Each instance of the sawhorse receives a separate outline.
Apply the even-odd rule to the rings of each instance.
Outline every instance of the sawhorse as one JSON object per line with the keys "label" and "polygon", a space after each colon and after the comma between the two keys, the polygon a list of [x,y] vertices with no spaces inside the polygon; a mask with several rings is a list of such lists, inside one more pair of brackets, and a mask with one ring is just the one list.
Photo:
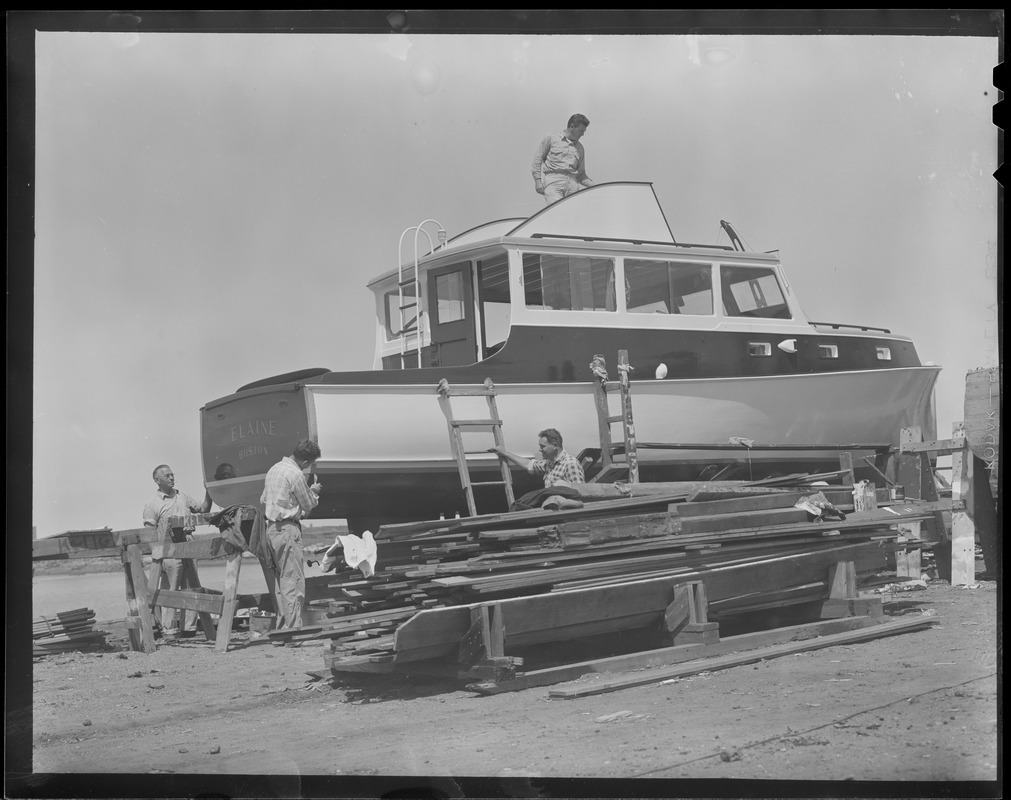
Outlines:
{"label": "sawhorse", "polygon": [[[159,530],[127,532],[119,538],[126,579],[126,589],[129,613],[125,621],[132,649],[149,653],[155,651],[153,610],[155,606],[197,612],[207,641],[215,641],[216,652],[227,651],[237,604],[237,591],[243,551],[234,547],[226,548],[226,541],[220,536],[204,537],[190,541],[172,542],[163,545],[163,558],[179,558],[183,563],[184,589],[160,589],[163,566],[159,561],[152,563],[149,574],[145,575],[142,560],[141,543],[171,540],[170,530],[175,532],[175,538],[180,538],[184,527],[206,524],[208,515],[193,515],[185,517],[172,517],[164,520]],[[193,561],[223,557],[227,558],[224,591],[219,595],[199,586]],[[218,616],[217,631],[210,615]]]}

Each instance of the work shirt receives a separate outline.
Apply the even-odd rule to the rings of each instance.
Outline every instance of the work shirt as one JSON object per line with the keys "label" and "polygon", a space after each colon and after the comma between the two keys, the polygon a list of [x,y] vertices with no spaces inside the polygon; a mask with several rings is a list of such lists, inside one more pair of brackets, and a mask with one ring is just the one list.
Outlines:
{"label": "work shirt", "polygon": [[311,491],[304,475],[293,458],[287,456],[270,468],[265,477],[265,486],[260,499],[265,507],[265,517],[269,522],[286,521],[299,521],[318,505],[319,497]]}
{"label": "work shirt", "polygon": [[543,476],[544,484],[546,488],[562,482],[570,484],[585,482],[584,471],[579,461],[562,449],[552,462],[546,459],[531,459],[527,467],[528,472],[535,475]]}
{"label": "work shirt", "polygon": [[[202,513],[202,504],[186,493],[177,489],[170,495],[158,489],[154,497],[145,505],[143,512],[143,525],[157,528],[162,520],[175,516],[184,516],[190,513]],[[152,558],[161,558],[163,541],[152,545]],[[192,531],[192,526],[185,530]]]}
{"label": "work shirt", "polygon": [[587,187],[594,185],[585,172],[585,154],[583,146],[580,142],[571,140],[562,132],[546,136],[536,149],[531,166],[532,173],[535,181],[541,180],[542,170],[545,176],[553,173],[564,174],[572,177],[580,184]]}

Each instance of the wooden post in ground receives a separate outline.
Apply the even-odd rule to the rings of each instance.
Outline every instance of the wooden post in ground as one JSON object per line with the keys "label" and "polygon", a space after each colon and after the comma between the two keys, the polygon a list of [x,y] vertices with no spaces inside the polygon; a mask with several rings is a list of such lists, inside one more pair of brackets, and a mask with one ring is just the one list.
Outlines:
{"label": "wooden post in ground", "polygon": [[[921,550],[917,547],[904,547],[896,551],[896,574],[898,578],[918,579],[922,576]],[[921,535],[921,525],[919,521],[899,523],[897,541],[900,546],[905,542],[919,540]]]}
{"label": "wooden post in ground", "polygon": [[973,479],[973,460],[971,451],[964,447],[965,435],[963,422],[953,424],[952,438],[954,442],[963,442],[963,448],[952,452],[952,500],[953,506],[951,528],[951,585],[967,585],[975,581],[975,526],[967,508],[955,509],[958,500],[966,500],[971,491]]}

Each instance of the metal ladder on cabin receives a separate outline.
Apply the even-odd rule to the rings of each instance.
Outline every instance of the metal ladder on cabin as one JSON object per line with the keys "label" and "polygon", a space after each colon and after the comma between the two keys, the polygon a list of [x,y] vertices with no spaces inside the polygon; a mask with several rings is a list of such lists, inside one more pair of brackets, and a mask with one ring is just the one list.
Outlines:
{"label": "metal ladder on cabin", "polygon": [[[462,435],[466,432],[491,432],[496,446],[505,448],[503,425],[497,409],[495,385],[490,379],[486,379],[482,388],[471,387],[458,389],[452,388],[446,379],[441,379],[438,388],[440,405],[446,417],[452,452],[457,464],[462,485],[465,493],[470,516],[478,516],[474,493],[474,486],[503,486],[508,504],[512,505],[515,500],[509,464],[499,458],[499,465],[502,481],[472,481],[467,455],[488,454],[488,449],[467,451]],[[482,396],[486,398],[489,414],[487,419],[454,419],[451,398],[464,396]]]}

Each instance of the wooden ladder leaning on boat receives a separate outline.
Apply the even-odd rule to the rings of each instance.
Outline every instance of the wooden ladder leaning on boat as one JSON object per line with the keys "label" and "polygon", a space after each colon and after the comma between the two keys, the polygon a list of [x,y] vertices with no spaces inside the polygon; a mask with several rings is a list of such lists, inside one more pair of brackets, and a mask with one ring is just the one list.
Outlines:
{"label": "wooden ladder leaning on boat", "polygon": [[[621,402],[621,413],[617,415],[610,415],[607,393],[608,376],[603,355],[595,355],[589,369],[597,379],[594,384],[594,393],[598,419],[598,426],[601,445],[601,470],[590,482],[604,482],[614,479],[617,474],[627,474],[628,483],[639,483],[635,428],[632,411],[629,372],[632,368],[629,364],[627,350],[618,350],[619,387]],[[622,423],[624,446],[612,444],[611,425],[617,422]],[[622,449],[626,459],[624,463],[615,463],[614,454],[617,449]]]}
{"label": "wooden ladder leaning on boat", "polygon": [[[500,459],[499,464],[502,481],[472,481],[467,455],[488,454],[488,449],[467,451],[462,435],[466,432],[489,432],[493,434],[495,445],[505,448],[503,425],[497,409],[495,385],[490,379],[486,379],[482,388],[452,388],[446,379],[441,379],[437,388],[440,404],[446,417],[452,451],[458,467],[461,481],[466,497],[470,516],[478,516],[473,486],[503,486],[509,506],[515,501],[509,464]],[[486,398],[489,414],[487,419],[454,419],[451,398],[463,396],[482,396]]]}

